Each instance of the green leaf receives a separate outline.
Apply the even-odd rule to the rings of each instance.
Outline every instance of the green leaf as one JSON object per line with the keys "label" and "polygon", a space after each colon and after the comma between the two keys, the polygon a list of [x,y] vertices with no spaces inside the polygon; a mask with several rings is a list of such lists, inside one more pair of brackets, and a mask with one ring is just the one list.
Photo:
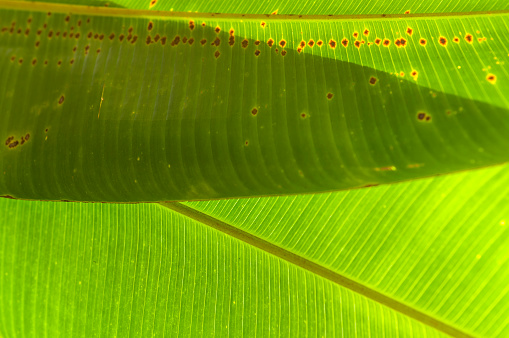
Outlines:
{"label": "green leaf", "polygon": [[[0,149],[0,194],[27,199],[129,202],[202,199],[304,193],[346,189],[394,182],[508,162],[509,105],[504,93],[509,90],[505,64],[508,54],[503,39],[508,14],[504,11],[480,13],[346,17],[336,16],[305,16],[184,13],[1,1],[0,66],[6,74],[0,83],[2,97],[0,135],[7,141]],[[134,6],[135,2],[119,2],[118,6]]]}
{"label": "green leaf", "polygon": [[98,204],[26,201],[2,199],[0,205],[0,335],[7,337],[43,335],[52,336],[157,336],[238,335],[381,336],[440,336],[441,330],[455,336],[506,336],[509,332],[508,315],[509,239],[506,223],[509,219],[509,170],[506,166],[380,187],[310,196],[276,197],[230,201],[196,202],[187,204],[167,203],[169,209],[156,204]]}

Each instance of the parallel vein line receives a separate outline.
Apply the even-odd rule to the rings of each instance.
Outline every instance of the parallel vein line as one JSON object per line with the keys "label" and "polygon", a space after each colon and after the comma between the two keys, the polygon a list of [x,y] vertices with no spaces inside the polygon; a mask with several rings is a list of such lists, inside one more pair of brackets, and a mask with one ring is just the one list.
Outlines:
{"label": "parallel vein line", "polygon": [[334,283],[388,307],[424,324],[451,336],[456,337],[474,337],[449,324],[383,294],[362,284],[291,252],[242,230],[201,212],[177,202],[161,202],[162,206],[174,211],[237,239],[245,243],[258,248],[266,252],[284,260],[312,273],[322,277]]}

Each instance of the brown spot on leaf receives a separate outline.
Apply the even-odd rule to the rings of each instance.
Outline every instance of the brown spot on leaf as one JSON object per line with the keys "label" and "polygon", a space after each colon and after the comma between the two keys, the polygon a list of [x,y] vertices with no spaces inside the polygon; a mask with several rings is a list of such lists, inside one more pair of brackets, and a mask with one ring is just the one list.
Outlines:
{"label": "brown spot on leaf", "polygon": [[323,44],[323,41],[322,40],[318,40],[317,43],[317,44],[320,48]]}
{"label": "brown spot on leaf", "polygon": [[152,39],[150,35],[148,37],[147,35],[146,41],[147,46],[148,45],[152,43]]}
{"label": "brown spot on leaf", "polygon": [[308,42],[308,46],[311,47],[313,47],[315,43],[313,39],[310,39]]}
{"label": "brown spot on leaf", "polygon": [[409,27],[408,27],[406,31],[406,33],[410,36],[412,36],[413,32],[413,29]]}
{"label": "brown spot on leaf", "polygon": [[377,81],[378,80],[374,77],[370,77],[369,81],[370,85],[375,85]]}
{"label": "brown spot on leaf", "polygon": [[132,44],[134,44],[137,40],[138,36],[136,35],[132,38],[131,43]]}
{"label": "brown spot on leaf", "polygon": [[265,22],[261,22],[261,27],[264,28],[265,28],[266,24]]}
{"label": "brown spot on leaf", "polygon": [[439,41],[440,45],[444,46],[444,48],[447,44],[447,40],[446,38],[441,36],[440,38],[439,36]]}
{"label": "brown spot on leaf", "polygon": [[66,16],[65,18],[65,22],[69,22],[70,20],[70,16]]}
{"label": "brown spot on leaf", "polygon": [[286,40],[282,39],[279,43],[279,45],[283,48],[284,48],[286,44]]}
{"label": "brown spot on leaf", "polygon": [[6,146],[10,144],[12,141],[13,139],[14,141],[14,136],[11,136],[7,138],[5,142],[5,144]]}
{"label": "brown spot on leaf", "polygon": [[410,14],[410,10],[407,10],[403,13],[406,14]]}
{"label": "brown spot on leaf", "polygon": [[257,108],[253,108],[251,112],[252,115],[255,116],[257,115],[258,111],[258,109]]}
{"label": "brown spot on leaf", "polygon": [[492,84],[495,84],[497,79],[495,75],[493,74],[488,74],[486,78],[486,80]]}
{"label": "brown spot on leaf", "polygon": [[242,48],[247,48],[249,43],[247,39],[244,39],[241,43]]}
{"label": "brown spot on leaf", "polygon": [[303,40],[302,40],[299,45],[302,49],[306,46],[306,42]]}
{"label": "brown spot on leaf", "polygon": [[222,29],[218,26],[216,26],[215,30],[216,34],[219,34],[221,30]]}
{"label": "brown spot on leaf", "polygon": [[150,31],[153,29],[153,25],[154,26],[152,21],[151,21],[148,23],[147,30]]}
{"label": "brown spot on leaf", "polygon": [[11,143],[7,146],[10,148],[15,148],[17,145],[18,147],[19,141],[15,141]]}
{"label": "brown spot on leaf", "polygon": [[419,41],[420,45],[425,46],[427,42],[424,38],[421,38]]}
{"label": "brown spot on leaf", "polygon": [[201,27],[203,27],[207,26],[206,25],[205,21],[204,23],[203,21],[201,25],[203,26]]}
{"label": "brown spot on leaf", "polygon": [[200,41],[201,45],[205,45],[207,41],[206,39],[203,39]]}
{"label": "brown spot on leaf", "polygon": [[281,54],[283,57],[287,54],[286,50],[283,50],[281,53]]}
{"label": "brown spot on leaf", "polygon": [[460,39],[458,37],[454,37],[453,40],[453,42],[458,43],[460,42]]}
{"label": "brown spot on leaf", "polygon": [[158,0],[151,0],[149,5],[149,9],[156,5],[157,1]]}
{"label": "brown spot on leaf", "polygon": [[353,35],[354,38],[358,38],[359,35],[358,32],[354,32]]}
{"label": "brown spot on leaf", "polygon": [[216,46],[216,47],[220,45],[221,40],[217,37],[216,38],[211,44],[211,45]]}
{"label": "brown spot on leaf", "polygon": [[465,37],[465,39],[468,43],[472,43],[473,41],[473,36],[471,34],[467,34]]}
{"label": "brown spot on leaf", "polygon": [[87,38],[89,39],[92,38],[93,34],[94,33],[90,32],[87,34]]}
{"label": "brown spot on leaf", "polygon": [[260,40],[257,40],[253,43],[257,46],[260,45],[261,41],[260,43]]}
{"label": "brown spot on leaf", "polygon": [[161,45],[165,46],[163,45],[165,45],[167,40],[166,36],[165,36],[161,38]]}
{"label": "brown spot on leaf", "polygon": [[115,38],[115,34],[113,33],[111,33],[109,37],[110,40],[113,40]]}
{"label": "brown spot on leaf", "polygon": [[327,95],[327,99],[331,100],[333,98],[333,94],[329,92]]}
{"label": "brown spot on leaf", "polygon": [[28,141],[30,137],[30,135],[28,132],[25,136],[25,140]]}
{"label": "brown spot on leaf", "polygon": [[254,56],[259,56],[261,53],[261,51],[257,49],[258,50],[255,50],[254,54],[256,55]]}
{"label": "brown spot on leaf", "polygon": [[380,44],[382,40],[378,38],[375,39],[375,44],[380,45]]}
{"label": "brown spot on leaf", "polygon": [[361,46],[361,42],[357,40],[357,41],[354,42],[355,47],[360,48]]}
{"label": "brown spot on leaf", "polygon": [[63,103],[65,99],[66,98],[62,95],[59,99],[58,102],[58,104],[61,104],[59,105],[63,104]]}
{"label": "brown spot on leaf", "polygon": [[192,20],[190,20],[189,23],[189,28],[190,30],[194,30],[195,26],[195,22]]}
{"label": "brown spot on leaf", "polygon": [[273,46],[274,42],[275,41],[271,38],[267,41],[267,45],[271,48]]}
{"label": "brown spot on leaf", "polygon": [[336,49],[334,48],[336,48],[336,41],[332,39],[330,39],[329,44],[330,48]]}
{"label": "brown spot on leaf", "polygon": [[216,50],[214,54],[214,55],[216,59],[220,56],[220,52]]}
{"label": "brown spot on leaf", "polygon": [[423,121],[425,119],[426,115],[424,112],[419,112],[417,115],[417,119],[421,121]]}
{"label": "brown spot on leaf", "polygon": [[228,42],[230,46],[233,46],[235,43],[235,38],[232,34],[229,38]]}
{"label": "brown spot on leaf", "polygon": [[38,46],[39,48],[40,42],[40,41],[36,41],[35,44],[36,49]]}
{"label": "brown spot on leaf", "polygon": [[180,40],[180,36],[176,35],[178,36],[175,36],[175,37],[171,43],[171,46],[177,46],[179,44]]}
{"label": "brown spot on leaf", "polygon": [[384,39],[383,44],[384,47],[388,47],[390,44],[390,40],[388,39]]}
{"label": "brown spot on leaf", "polygon": [[401,37],[400,42],[401,47],[406,47],[407,43],[407,40],[403,38],[402,39]]}
{"label": "brown spot on leaf", "polygon": [[363,33],[365,36],[368,36],[370,32],[368,29],[365,29]]}
{"label": "brown spot on leaf", "polygon": [[31,63],[34,67],[37,62],[37,59],[34,58]]}

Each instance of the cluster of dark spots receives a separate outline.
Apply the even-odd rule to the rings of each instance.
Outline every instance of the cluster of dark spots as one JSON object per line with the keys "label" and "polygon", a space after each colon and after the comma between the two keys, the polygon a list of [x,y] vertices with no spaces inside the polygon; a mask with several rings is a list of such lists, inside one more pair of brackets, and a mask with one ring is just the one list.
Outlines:
{"label": "cluster of dark spots", "polygon": [[122,42],[125,37],[124,34],[120,34],[119,37],[119,41]]}
{"label": "cluster of dark spots", "polygon": [[400,38],[395,41],[395,45],[398,47],[405,47],[406,45],[406,40],[404,38]]}
{"label": "cluster of dark spots", "polygon": [[59,99],[58,102],[58,104],[61,104],[59,105],[63,104],[63,103],[65,99],[66,98],[62,95]]}
{"label": "cluster of dark spots", "polygon": [[214,46],[218,47],[220,44],[221,40],[217,37],[215,39],[211,44],[213,46]]}
{"label": "cluster of dark spots", "polygon": [[383,44],[383,46],[388,47],[390,44],[390,40],[388,39],[384,39]]}
{"label": "cluster of dark spots", "polygon": [[327,95],[327,99],[331,100],[333,98],[333,94],[329,92]]}
{"label": "cluster of dark spots", "polygon": [[[267,45],[271,48],[273,46],[274,42],[275,41],[271,38],[269,38],[268,42],[267,40]],[[243,40],[246,41],[248,40]],[[247,44],[246,45],[247,47]]]}
{"label": "cluster of dark spots", "polygon": [[257,49],[258,50],[255,50],[254,54],[256,55],[254,56],[259,56],[261,53],[261,51]]}
{"label": "cluster of dark spots", "polygon": [[495,75],[493,74],[488,74],[486,78],[486,80],[492,84],[495,84],[497,79]]}
{"label": "cluster of dark spots", "polygon": [[332,39],[330,39],[329,44],[330,48],[336,49],[334,48],[336,48],[336,41]]}
{"label": "cluster of dark spots", "polygon": [[31,63],[34,67],[37,62],[37,59],[34,58]]}
{"label": "cluster of dark spots", "polygon": [[19,141],[15,141],[8,144],[9,149],[10,147],[11,149],[16,147],[17,145],[18,147]]}
{"label": "cluster of dark spots", "polygon": [[376,38],[374,42],[376,43],[374,44],[380,45],[380,44],[382,40],[378,38]]}
{"label": "cluster of dark spots", "polygon": [[261,27],[264,28],[265,28],[266,24],[265,22],[261,22]]}
{"label": "cluster of dark spots", "polygon": [[440,35],[439,40],[440,45],[444,46],[444,48],[447,44],[447,39],[445,37],[441,36]]}
{"label": "cluster of dark spots", "polygon": [[171,46],[176,46],[178,45],[180,41],[180,37],[177,35],[173,40],[171,43]]}
{"label": "cluster of dark spots", "polygon": [[195,22],[192,20],[190,20],[189,23],[189,28],[190,30],[194,30],[195,26]]}
{"label": "cluster of dark spots", "polygon": [[306,42],[303,40],[302,40],[299,45],[302,49],[303,48],[306,46]]}
{"label": "cluster of dark spots", "polygon": [[220,52],[216,50],[214,54],[214,55],[216,59],[220,56]]}
{"label": "cluster of dark spots", "polygon": [[279,45],[282,47],[280,48],[284,48],[286,45],[286,40],[282,39],[279,43]]}
{"label": "cluster of dark spots", "polygon": [[460,39],[458,37],[454,37],[453,40],[453,42],[458,43],[460,42]]}
{"label": "cluster of dark spots", "polygon": [[281,53],[281,54],[283,57],[287,54],[286,50],[283,50]]}
{"label": "cluster of dark spots", "polygon": [[377,79],[374,77],[370,77],[369,81],[370,85],[375,85],[377,83]]}
{"label": "cluster of dark spots", "polygon": [[10,136],[10,138],[9,136],[5,142],[6,147],[8,145],[14,140],[14,136]]}
{"label": "cluster of dark spots", "polygon": [[358,38],[359,35],[358,32],[354,32],[353,35],[354,38]]}
{"label": "cluster of dark spots", "polygon": [[188,41],[188,44],[191,45],[194,43],[194,38],[190,38]]}
{"label": "cluster of dark spots", "polygon": [[247,48],[249,43],[247,39],[244,39],[241,43],[242,48]]}
{"label": "cluster of dark spots", "polygon": [[409,27],[408,27],[406,31],[406,33],[410,36],[412,36],[413,32],[413,29]]}
{"label": "cluster of dark spots", "polygon": [[229,45],[232,46],[235,44],[234,30],[232,29],[230,29],[229,34]]}
{"label": "cluster of dark spots", "polygon": [[113,33],[111,33],[109,37],[110,40],[113,40],[115,38],[115,34]]}
{"label": "cluster of dark spots", "polygon": [[308,46],[311,47],[313,47],[315,43],[313,39],[310,39],[308,42]]}
{"label": "cluster of dark spots", "polygon": [[219,34],[221,30],[222,29],[218,26],[216,26],[215,30],[216,34]]}
{"label": "cluster of dark spots", "polygon": [[471,34],[467,34],[465,37],[465,39],[468,43],[472,43],[473,41],[473,36]]}
{"label": "cluster of dark spots", "polygon": [[21,137],[21,145],[22,145],[29,140],[30,136],[31,135],[27,133],[26,135]]}
{"label": "cluster of dark spots", "polygon": [[424,112],[418,112],[417,117],[418,120],[422,122],[427,122],[431,121],[431,116],[427,114]]}
{"label": "cluster of dark spots", "polygon": [[202,46],[206,44],[207,40],[206,39],[202,39],[200,42]]}
{"label": "cluster of dark spots", "polygon": [[355,47],[360,48],[361,46],[361,42],[357,40],[354,42]]}
{"label": "cluster of dark spots", "polygon": [[425,46],[427,42],[424,38],[421,38],[419,41],[420,45]]}
{"label": "cluster of dark spots", "polygon": [[370,32],[368,29],[365,29],[363,33],[365,36],[368,36]]}

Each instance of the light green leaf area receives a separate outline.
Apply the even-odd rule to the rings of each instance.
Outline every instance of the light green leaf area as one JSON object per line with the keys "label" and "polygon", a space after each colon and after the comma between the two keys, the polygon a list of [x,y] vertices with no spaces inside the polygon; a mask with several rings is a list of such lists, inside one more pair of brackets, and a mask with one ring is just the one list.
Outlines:
{"label": "light green leaf area", "polygon": [[504,336],[508,334],[508,266],[509,170],[506,166],[380,187],[310,196],[265,198],[210,202],[168,203],[168,208],[155,204],[102,204],[28,201],[0,199],[0,333],[3,337],[48,336],[52,337],[97,336],[290,336],[343,336],[434,337],[446,333],[456,336]]}
{"label": "light green leaf area", "polygon": [[[346,189],[400,181],[508,162],[509,104],[504,94],[509,90],[505,63],[509,53],[503,36],[508,26],[505,12],[431,16],[342,17],[254,16],[136,11],[118,8],[1,1],[0,6],[0,65],[3,75],[0,81],[0,137],[5,140],[0,149],[0,194],[27,199],[133,202],[202,199],[306,193]],[[489,2],[494,9],[500,2]]]}
{"label": "light green leaf area", "polygon": [[179,0],[175,1],[155,0],[117,0],[113,1],[101,0],[77,0],[73,1],[67,0],[37,0],[35,1],[70,4],[80,4],[90,6],[122,7],[132,9],[147,9],[155,11],[165,11],[215,13],[266,14],[291,14],[314,15],[319,14],[348,15],[371,14],[440,13],[509,10],[509,4],[503,0],[486,0],[482,1],[474,0],[445,0],[441,1],[429,0],[416,1],[396,0],[337,1],[323,0],[308,1],[300,0],[273,0],[242,2],[230,0]]}

